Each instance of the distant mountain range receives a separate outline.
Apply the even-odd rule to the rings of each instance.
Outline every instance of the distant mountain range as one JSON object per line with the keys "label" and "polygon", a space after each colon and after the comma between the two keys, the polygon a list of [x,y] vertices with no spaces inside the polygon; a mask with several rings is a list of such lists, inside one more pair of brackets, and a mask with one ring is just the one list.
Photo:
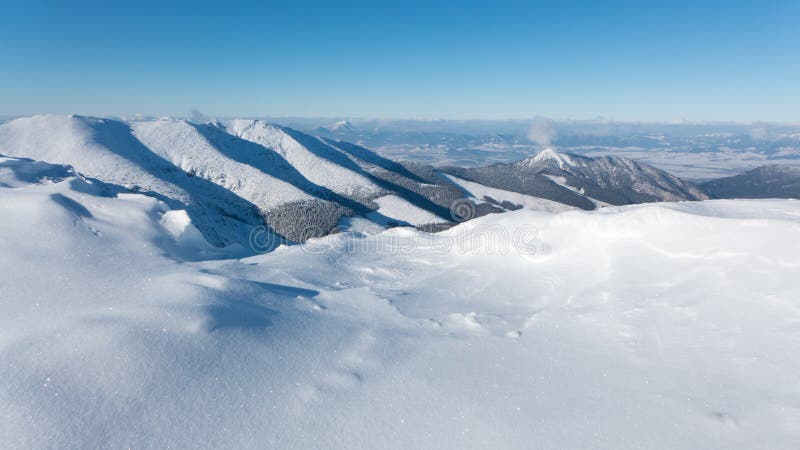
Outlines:
{"label": "distant mountain range", "polygon": [[642,162],[611,156],[592,158],[548,149],[521,161],[478,167],[441,167],[388,159],[364,147],[328,137],[354,127],[347,121],[337,122],[314,135],[258,120],[233,120],[199,123],[175,119],[135,120],[126,121],[78,116],[36,116],[0,123],[0,154],[8,156],[71,166],[80,176],[112,196],[122,192],[139,192],[162,200],[169,208],[183,210],[208,241],[217,246],[233,244],[247,245],[252,228],[266,224],[275,242],[300,241],[347,229],[357,220],[383,227],[412,226],[435,230],[488,213],[528,207],[555,210],[577,208],[588,210],[607,205],[738,197],[800,197],[800,170],[773,166],[702,184],[689,182]]}
{"label": "distant mountain range", "polygon": [[702,184],[701,188],[714,198],[800,198],[800,168],[782,165],[768,165],[754,169],[742,174],[710,181]]}
{"label": "distant mountain range", "polygon": [[389,157],[433,164],[466,167],[479,167],[494,163],[507,163],[526,158],[552,145],[563,152],[589,156],[623,156],[653,165],[685,179],[704,181],[738,174],[762,165],[777,164],[800,166],[800,124],[740,123],[638,123],[607,120],[551,120],[542,118],[522,120],[386,120],[352,118],[320,119],[276,118],[270,120],[286,126],[337,140],[358,143]]}

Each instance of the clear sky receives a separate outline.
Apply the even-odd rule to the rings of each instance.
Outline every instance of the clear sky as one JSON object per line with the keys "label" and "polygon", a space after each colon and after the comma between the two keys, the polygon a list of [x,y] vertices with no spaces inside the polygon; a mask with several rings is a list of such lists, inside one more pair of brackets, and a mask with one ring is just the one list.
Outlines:
{"label": "clear sky", "polygon": [[462,118],[520,118],[541,115],[559,118],[590,118],[601,116],[622,120],[763,120],[800,122],[800,0],[764,1],[500,2],[331,1],[327,2],[126,1],[72,1],[0,0],[0,116],[42,113],[185,115],[194,108],[215,116],[320,116]]}

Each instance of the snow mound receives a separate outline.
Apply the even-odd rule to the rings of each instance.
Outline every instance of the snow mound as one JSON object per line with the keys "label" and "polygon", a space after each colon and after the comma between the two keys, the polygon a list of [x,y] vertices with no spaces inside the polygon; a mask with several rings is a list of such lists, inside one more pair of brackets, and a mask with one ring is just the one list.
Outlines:
{"label": "snow mound", "polygon": [[160,223],[180,246],[198,249],[210,249],[209,245],[197,228],[192,224],[191,219],[185,210],[172,210],[164,213],[161,218]]}

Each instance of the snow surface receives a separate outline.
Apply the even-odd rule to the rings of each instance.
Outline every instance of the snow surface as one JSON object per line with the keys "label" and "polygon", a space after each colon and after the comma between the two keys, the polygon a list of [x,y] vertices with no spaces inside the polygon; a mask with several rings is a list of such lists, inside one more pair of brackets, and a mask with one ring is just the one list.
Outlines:
{"label": "snow surface", "polygon": [[560,186],[568,189],[588,199],[594,203],[598,207],[602,207],[611,206],[610,204],[585,195],[584,189],[577,189],[569,184],[565,177],[549,175],[545,174],[544,176]]}
{"label": "snow surface", "polygon": [[[371,198],[380,194],[383,190],[365,176],[359,166],[343,153],[315,137],[310,136],[258,120],[237,119],[229,121],[224,124],[228,132],[243,139],[260,144],[276,151],[294,166],[306,178],[319,185],[346,196]],[[302,139],[302,143],[297,140]]]}
{"label": "snow surface", "polygon": [[[133,134],[150,149],[185,171],[192,172],[225,188],[248,200],[265,212],[271,208],[288,202],[313,199],[314,198],[296,187],[300,177],[296,177],[294,184],[278,178],[277,172],[290,173],[291,166],[268,149],[257,146],[248,146],[246,141],[231,141],[213,127],[191,124],[183,120],[169,119],[162,119],[153,121],[131,122]],[[216,137],[216,142],[210,141]]]}
{"label": "snow surface", "polygon": [[447,220],[413,204],[401,197],[396,195],[387,195],[373,200],[379,207],[375,212],[365,214],[367,218],[380,225],[387,225],[389,221],[394,221],[400,223],[405,223],[414,226],[447,222]]}
{"label": "snow surface", "polygon": [[109,195],[91,180],[80,178],[68,167],[0,157],[0,440],[5,448],[659,448],[795,449],[800,441],[800,359],[796,355],[800,339],[800,201],[783,200],[719,201],[640,205],[558,213],[526,210],[484,216],[435,235],[400,227],[370,236],[345,232],[241,260],[221,258],[175,239],[191,228],[186,216],[151,197],[138,194]]}
{"label": "snow surface", "polygon": [[467,193],[471,199],[481,202],[486,201],[484,197],[489,197],[500,202],[507,201],[526,208],[535,210],[551,212],[560,212],[578,209],[572,206],[546,199],[490,187],[477,183],[465,180],[450,174],[439,173],[457,185]]}
{"label": "snow surface", "polygon": [[526,164],[533,165],[547,161],[553,161],[562,169],[574,165],[569,155],[559,153],[554,148],[546,148],[533,157],[519,162],[522,164]]}

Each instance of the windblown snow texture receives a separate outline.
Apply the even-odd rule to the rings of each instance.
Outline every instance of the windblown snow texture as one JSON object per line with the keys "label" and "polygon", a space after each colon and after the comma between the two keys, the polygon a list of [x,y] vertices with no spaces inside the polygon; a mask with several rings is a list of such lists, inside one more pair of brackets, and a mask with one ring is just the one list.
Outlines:
{"label": "windblown snow texture", "polygon": [[[525,208],[475,219],[433,235],[406,227],[377,232],[347,231],[240,260],[205,241],[189,213],[162,193],[183,193],[212,175],[187,156],[186,163],[198,168],[194,178],[179,169],[157,178],[159,165],[145,172],[165,200],[86,177],[67,165],[0,156],[0,440],[5,448],[432,448],[751,448],[793,449],[800,440],[798,330],[800,202],[791,200],[723,200],[652,204],[550,213]],[[119,162],[121,182],[137,166],[95,147],[97,158]],[[414,209],[400,196],[375,199],[382,209]]]}

